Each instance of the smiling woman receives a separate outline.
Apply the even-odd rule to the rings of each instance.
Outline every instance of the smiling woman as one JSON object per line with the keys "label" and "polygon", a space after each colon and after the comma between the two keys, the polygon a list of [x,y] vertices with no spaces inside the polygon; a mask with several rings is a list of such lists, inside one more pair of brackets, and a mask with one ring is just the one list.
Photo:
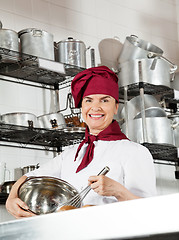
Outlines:
{"label": "smiling woman", "polygon": [[[83,205],[97,205],[135,199],[143,197],[149,197],[156,194],[156,188],[154,166],[152,157],[147,148],[131,141],[121,132],[118,122],[113,119],[113,115],[117,113],[119,96],[118,79],[115,73],[105,66],[101,66],[84,70],[74,77],[71,87],[76,109],[81,107],[83,118],[87,125],[85,133],[85,139],[79,144],[72,146],[65,150],[54,159],[43,165],[38,169],[31,172],[20,178],[13,187],[6,204],[8,211],[16,217],[26,217],[31,216],[29,212],[21,208],[29,209],[18,197],[17,192],[20,185],[27,177],[34,176],[50,176],[60,178],[75,187],[79,192],[86,187],[87,181],[93,190],[87,195],[83,201]],[[110,171],[107,176],[101,175],[95,175],[106,166],[110,167]]]}

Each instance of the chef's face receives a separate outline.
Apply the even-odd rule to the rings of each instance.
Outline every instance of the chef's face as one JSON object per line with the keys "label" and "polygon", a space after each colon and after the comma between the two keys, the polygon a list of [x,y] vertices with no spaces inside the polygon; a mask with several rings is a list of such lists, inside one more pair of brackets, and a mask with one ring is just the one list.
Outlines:
{"label": "chef's face", "polygon": [[102,131],[110,125],[113,119],[114,114],[117,114],[118,106],[115,99],[112,97],[108,95],[100,94],[95,94],[93,95],[89,95],[83,98],[82,103],[82,115],[84,120],[88,126],[89,130],[91,134],[96,135],[100,132]]}

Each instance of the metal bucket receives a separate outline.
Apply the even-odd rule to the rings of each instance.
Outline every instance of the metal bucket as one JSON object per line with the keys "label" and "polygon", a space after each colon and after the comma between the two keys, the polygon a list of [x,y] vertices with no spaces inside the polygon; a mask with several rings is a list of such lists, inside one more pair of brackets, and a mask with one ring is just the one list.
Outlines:
{"label": "metal bucket", "polygon": [[119,56],[119,63],[122,63],[130,60],[135,59],[147,58],[149,52],[152,53],[154,53],[158,55],[162,55],[163,54],[163,50],[149,42],[143,40],[134,35],[132,35],[127,37],[126,38],[123,47]]}
{"label": "metal bucket", "polygon": [[[171,127],[170,120],[165,117],[153,117],[149,118],[146,118],[147,141],[149,143],[167,144],[171,144],[174,145],[174,140],[173,133]],[[131,140],[135,142],[142,143],[144,142],[143,137],[142,118],[137,118],[139,119],[129,120],[128,123],[128,132],[127,137]],[[125,123],[121,125],[122,130],[126,135],[126,123]]]}
{"label": "metal bucket", "polygon": [[119,64],[119,71],[118,76],[119,80],[118,83],[120,87],[126,86],[132,84],[142,82],[151,84],[156,85],[161,85],[165,86],[170,87],[171,69],[171,67],[169,63],[162,59],[157,59],[157,62],[155,62],[155,67],[153,70],[153,64],[155,60],[156,59],[149,59],[145,58],[147,59],[138,59],[129,61]]}
{"label": "metal bucket", "polygon": [[25,29],[18,32],[19,38],[20,38],[21,52],[27,54],[50,60],[54,60],[54,43],[53,36],[52,34],[40,29],[32,28],[28,28],[30,29]]}
{"label": "metal bucket", "polygon": [[58,53],[58,60],[59,62],[67,64],[72,65],[83,68],[86,68],[86,50],[87,50],[85,45],[84,42],[80,41],[81,40],[74,39],[71,37],[68,38],[68,39],[61,41],[57,43]]}

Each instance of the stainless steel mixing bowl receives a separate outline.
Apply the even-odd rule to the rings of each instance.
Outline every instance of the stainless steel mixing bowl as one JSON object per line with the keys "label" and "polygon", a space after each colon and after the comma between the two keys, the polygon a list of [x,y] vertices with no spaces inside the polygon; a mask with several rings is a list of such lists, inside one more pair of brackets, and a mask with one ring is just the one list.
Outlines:
{"label": "stainless steel mixing bowl", "polygon": [[18,190],[18,195],[20,199],[26,203],[29,208],[29,210],[38,215],[43,214],[51,213],[56,211],[59,209],[60,205],[69,200],[73,197],[80,193],[71,185],[69,183],[57,178],[51,177],[47,177],[41,176],[43,177],[31,177],[26,179],[20,186]]}

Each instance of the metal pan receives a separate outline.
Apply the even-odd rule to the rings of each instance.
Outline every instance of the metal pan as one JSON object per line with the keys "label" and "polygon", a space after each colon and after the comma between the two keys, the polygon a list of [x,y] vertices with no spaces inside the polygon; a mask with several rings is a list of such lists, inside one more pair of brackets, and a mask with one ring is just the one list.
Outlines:
{"label": "metal pan", "polygon": [[52,130],[57,129],[62,129],[66,127],[66,124],[63,114],[59,112],[55,113],[51,113],[42,115],[37,117],[40,128],[44,128]]}

